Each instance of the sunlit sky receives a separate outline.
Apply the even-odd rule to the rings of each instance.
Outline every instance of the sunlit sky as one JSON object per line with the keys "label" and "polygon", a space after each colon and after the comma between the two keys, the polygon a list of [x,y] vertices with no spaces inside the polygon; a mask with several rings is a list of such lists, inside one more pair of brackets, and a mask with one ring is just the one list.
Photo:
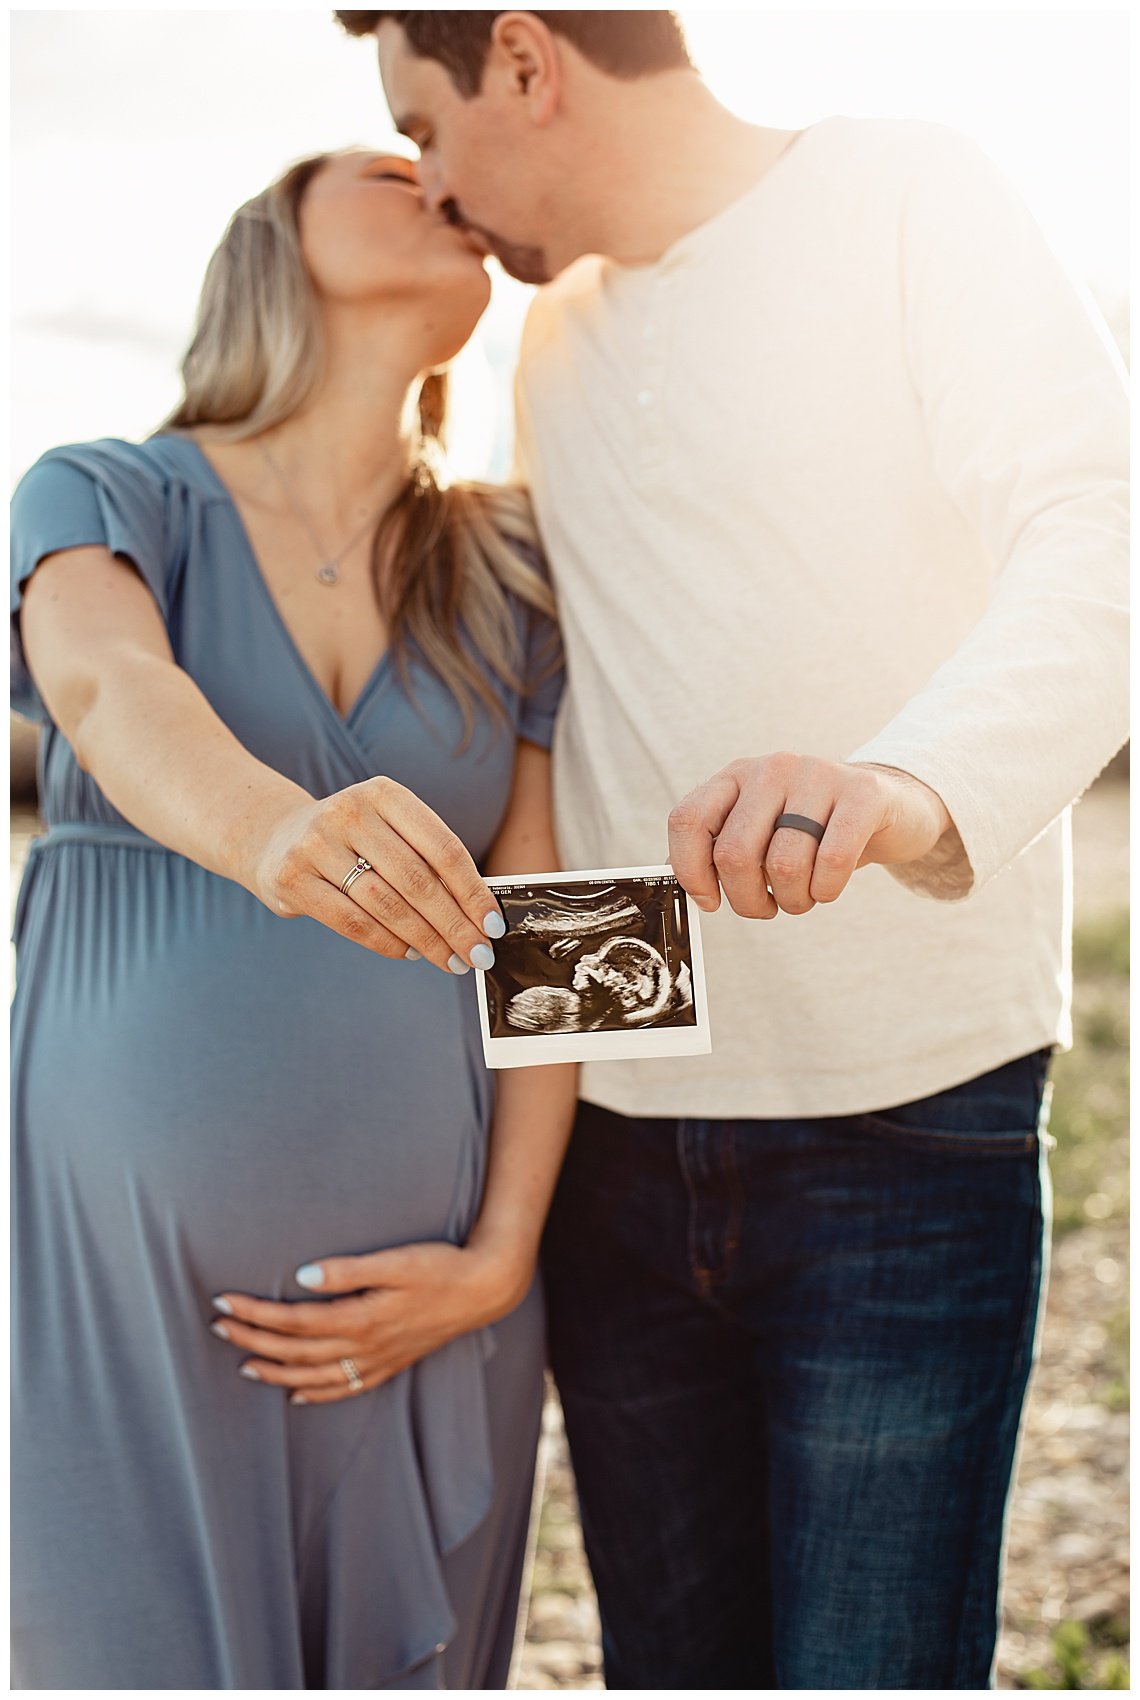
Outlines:
{"label": "sunlit sky", "polygon": [[[13,478],[48,445],[91,436],[144,436],[177,398],[176,365],[187,337],[205,263],[233,208],[300,154],[350,143],[381,144],[391,135],[371,43],[345,38],[326,10],[171,10],[153,6],[144,11],[17,11],[12,13],[13,307],[11,473]],[[1014,181],[1072,275],[1091,286],[1112,318],[1120,317],[1128,286],[1128,17],[1118,12],[682,11],[694,55],[715,92],[742,117],[797,128],[829,114],[920,117],[950,124],[978,140]],[[528,291],[497,273],[494,300],[465,363],[460,390],[461,457],[466,471],[501,470],[509,437],[508,376]]]}

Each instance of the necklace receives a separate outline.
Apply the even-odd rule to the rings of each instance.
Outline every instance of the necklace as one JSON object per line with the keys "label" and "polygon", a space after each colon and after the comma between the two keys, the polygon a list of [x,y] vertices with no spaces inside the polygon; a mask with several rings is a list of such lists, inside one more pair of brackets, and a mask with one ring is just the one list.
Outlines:
{"label": "necklace", "polygon": [[376,523],[388,503],[381,504],[336,555],[330,555],[319,539],[307,516],[295,501],[285,475],[263,442],[258,442],[261,453],[280,485],[288,506],[311,540],[321,564],[315,571],[315,576],[320,583],[331,587],[339,583],[339,567],[342,560]]}

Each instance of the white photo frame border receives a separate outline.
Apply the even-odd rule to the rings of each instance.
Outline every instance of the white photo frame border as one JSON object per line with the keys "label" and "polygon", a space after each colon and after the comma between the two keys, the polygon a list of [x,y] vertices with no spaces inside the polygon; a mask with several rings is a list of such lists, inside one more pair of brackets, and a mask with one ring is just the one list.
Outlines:
{"label": "white photo frame border", "polygon": [[[521,1034],[517,1037],[492,1037],[484,972],[476,969],[476,988],[484,1060],[489,1069],[550,1065],[556,1063],[646,1059],[710,1054],[712,1045],[699,910],[683,887],[689,938],[695,1024],[675,1027],[553,1034]],[[488,877],[486,881],[493,893],[536,884],[565,885],[575,883],[677,879],[673,869],[666,864],[634,867],[559,871]]]}

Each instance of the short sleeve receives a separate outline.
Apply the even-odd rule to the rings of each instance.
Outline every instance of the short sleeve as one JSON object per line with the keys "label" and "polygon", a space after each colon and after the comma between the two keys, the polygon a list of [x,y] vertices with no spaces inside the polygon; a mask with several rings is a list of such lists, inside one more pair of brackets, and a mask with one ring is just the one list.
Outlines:
{"label": "short sleeve", "polygon": [[132,562],[155,597],[164,619],[167,612],[165,545],[165,483],[158,469],[145,463],[136,447],[110,441],[48,451],[23,477],[14,494],[11,513],[11,707],[27,717],[45,722],[49,716],[27,669],[21,638],[19,616],[25,587],[40,562],[53,552],[74,547],[100,545]]}
{"label": "short sleeve", "polygon": [[555,620],[531,607],[527,612],[527,625],[525,645],[525,680],[527,689],[520,706],[518,735],[546,749],[551,747],[556,716],[565,683],[565,669],[560,633]]}
{"label": "short sleeve", "polygon": [[[517,735],[546,749],[552,746],[555,719],[565,684],[564,656],[560,630],[555,619],[516,599],[516,606],[523,646],[523,691],[518,712]],[[515,547],[530,568],[549,583],[549,567],[539,545],[516,540]]]}

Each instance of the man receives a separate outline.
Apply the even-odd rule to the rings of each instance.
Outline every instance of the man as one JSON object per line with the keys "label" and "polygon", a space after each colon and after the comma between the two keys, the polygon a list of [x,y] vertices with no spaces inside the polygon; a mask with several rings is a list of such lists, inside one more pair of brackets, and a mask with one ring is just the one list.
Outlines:
{"label": "man", "polygon": [[525,331],[518,384],[520,451],[559,595],[571,679],[554,746],[559,835],[566,867],[642,863],[665,851],[704,910],[712,1057],[591,1066],[544,1248],[552,1346],[602,1617],[607,1680],[612,1687],[985,1687],[992,1678],[1004,1509],[1034,1342],[1048,1210],[1041,1152],[1048,1051],[1068,1039],[1067,810],[1125,738],[1126,414],[1118,364],[1019,201],[971,143],[935,125],[830,118],[798,134],[745,124],[718,105],[691,66],[675,15],[666,12],[338,13],[353,33],[376,33],[383,82],[396,123],[419,145],[424,193],[539,291]]}

